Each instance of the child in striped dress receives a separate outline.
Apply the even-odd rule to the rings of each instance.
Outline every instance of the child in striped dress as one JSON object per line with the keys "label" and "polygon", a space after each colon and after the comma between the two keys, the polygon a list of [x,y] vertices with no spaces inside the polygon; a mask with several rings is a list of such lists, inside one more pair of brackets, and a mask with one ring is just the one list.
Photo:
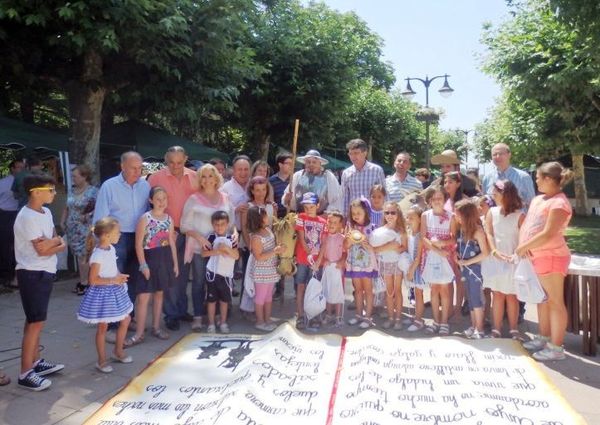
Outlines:
{"label": "child in striped dress", "polygon": [[278,261],[277,256],[285,250],[285,246],[282,245],[276,246],[275,238],[269,227],[269,217],[265,208],[253,206],[248,209],[247,216],[247,224],[250,235],[250,248],[251,254],[254,258],[254,265],[251,271],[255,289],[255,300],[256,328],[265,331],[270,331],[274,330],[276,326],[271,320],[272,295],[275,283],[279,281],[280,277],[277,271],[277,267]]}
{"label": "child in striped dress", "polygon": [[[133,305],[128,296],[126,283],[129,275],[120,273],[117,267],[115,245],[120,237],[120,229],[118,221],[111,217],[106,217],[97,221],[87,240],[88,252],[92,251],[90,256],[89,287],[82,300],[78,313],[78,319],[84,322],[97,324],[96,341],[98,360],[95,366],[98,371],[108,374],[114,370],[107,362],[105,351],[105,339],[108,323],[119,322],[114,351],[111,357],[113,361],[124,363],[132,363],[132,358],[124,352],[124,342],[130,320],[130,314],[133,309]],[[93,249],[94,235],[98,241],[97,246]]]}

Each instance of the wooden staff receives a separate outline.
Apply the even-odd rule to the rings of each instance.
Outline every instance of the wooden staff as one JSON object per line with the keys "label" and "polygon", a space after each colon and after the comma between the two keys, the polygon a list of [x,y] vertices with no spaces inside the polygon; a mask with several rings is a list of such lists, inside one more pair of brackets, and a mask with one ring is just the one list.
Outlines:
{"label": "wooden staff", "polygon": [[[292,181],[295,170],[295,165],[297,153],[297,144],[299,128],[299,119],[295,119],[294,134],[293,138],[292,155],[292,169],[290,179],[290,189],[291,187]],[[291,204],[291,200],[287,203],[286,210],[286,214],[290,212],[290,208],[289,205]],[[292,196],[294,196],[293,193]]]}

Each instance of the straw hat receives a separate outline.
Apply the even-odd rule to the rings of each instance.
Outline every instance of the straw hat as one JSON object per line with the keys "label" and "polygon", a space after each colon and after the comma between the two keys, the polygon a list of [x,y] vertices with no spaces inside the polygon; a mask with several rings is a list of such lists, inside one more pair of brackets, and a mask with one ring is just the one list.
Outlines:
{"label": "straw hat", "polygon": [[460,161],[457,156],[456,152],[452,150],[444,150],[441,154],[435,155],[431,159],[431,164],[436,165],[449,164],[456,165],[460,165]]}

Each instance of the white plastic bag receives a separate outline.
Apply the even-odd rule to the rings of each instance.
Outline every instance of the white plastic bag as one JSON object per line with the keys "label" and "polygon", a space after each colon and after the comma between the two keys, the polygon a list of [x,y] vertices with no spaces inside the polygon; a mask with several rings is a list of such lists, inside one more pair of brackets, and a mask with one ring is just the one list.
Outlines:
{"label": "white plastic bag", "polygon": [[247,262],[246,271],[244,275],[244,289],[240,303],[240,309],[247,312],[255,312],[255,307],[254,303],[255,289],[253,275],[255,260],[254,256],[250,254]]}
{"label": "white plastic bag", "polygon": [[323,287],[323,292],[328,303],[333,304],[343,304],[345,299],[344,290],[344,285],[342,277],[342,271],[336,267],[335,263],[327,264],[323,269],[323,273],[321,282]]}
{"label": "white plastic bag", "polygon": [[422,278],[426,284],[442,284],[452,282],[454,279],[454,272],[447,258],[430,249],[426,254],[426,259],[424,268],[422,274]]}
{"label": "white plastic bag", "polygon": [[514,271],[514,265],[508,262],[500,260],[490,255],[483,259],[481,263],[481,273],[484,280],[496,277],[501,275],[510,273]]}
{"label": "white plastic bag", "polygon": [[317,278],[313,276],[308,283],[306,289],[304,297],[304,309],[306,317],[310,320],[318,315],[324,311],[326,307],[326,302],[325,297],[323,293],[323,288],[321,282]]}
{"label": "white plastic bag", "polygon": [[539,304],[544,302],[547,300],[547,296],[537,276],[530,260],[526,258],[522,258],[517,263],[514,275],[514,279],[516,287],[517,298],[521,301],[533,304]]}

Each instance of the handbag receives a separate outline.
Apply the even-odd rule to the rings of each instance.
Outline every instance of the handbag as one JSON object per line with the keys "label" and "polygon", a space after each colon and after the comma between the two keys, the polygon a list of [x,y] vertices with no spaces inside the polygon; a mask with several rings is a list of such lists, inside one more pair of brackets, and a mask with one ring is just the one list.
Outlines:
{"label": "handbag", "polygon": [[518,262],[515,269],[514,278],[516,286],[516,295],[519,300],[527,303],[536,304],[547,302],[547,295],[542,286],[539,280],[531,262],[528,258],[521,258]]}

